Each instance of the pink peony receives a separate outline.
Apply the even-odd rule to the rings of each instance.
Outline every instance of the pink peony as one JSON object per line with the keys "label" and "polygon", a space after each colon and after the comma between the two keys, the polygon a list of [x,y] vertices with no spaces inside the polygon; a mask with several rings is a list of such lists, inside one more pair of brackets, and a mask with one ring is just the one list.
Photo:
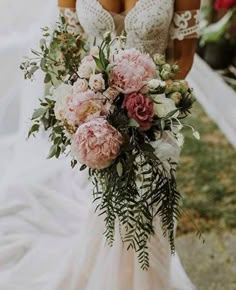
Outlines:
{"label": "pink peony", "polygon": [[93,90],[87,90],[89,91],[79,93],[74,96],[70,106],[70,111],[68,114],[67,118],[69,122],[73,124],[78,126],[95,118],[103,116],[107,116],[109,112],[111,104],[105,100],[105,98],[101,93],[92,91]]}
{"label": "pink peony", "polygon": [[73,156],[82,164],[84,164],[93,169],[101,169],[109,167],[111,165],[112,161],[116,159],[120,151],[120,147],[123,142],[122,135],[103,118],[97,118],[85,123],[78,128],[74,136],[71,147],[71,151]]}
{"label": "pink peony", "polygon": [[141,53],[141,52],[133,48],[131,49],[121,50],[115,57],[114,63],[114,67],[111,72],[111,82],[114,87],[121,92],[127,94],[139,91],[144,85],[148,81],[156,77],[157,75],[155,64],[149,55]]}
{"label": "pink peony", "polygon": [[134,119],[139,124],[141,129],[146,130],[150,129],[153,120],[154,114],[154,104],[152,100],[150,100],[150,98],[145,96],[140,93],[131,93],[133,94],[126,95],[123,102],[122,107],[126,109],[127,109],[128,115],[129,117]]}

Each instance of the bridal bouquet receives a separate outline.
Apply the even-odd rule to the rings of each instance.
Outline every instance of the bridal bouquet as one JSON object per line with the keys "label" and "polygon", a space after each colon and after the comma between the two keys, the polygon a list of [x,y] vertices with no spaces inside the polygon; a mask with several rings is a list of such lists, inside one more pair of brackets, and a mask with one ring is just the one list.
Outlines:
{"label": "bridal bouquet", "polygon": [[[171,251],[175,251],[174,231],[175,221],[179,218],[181,194],[177,190],[175,173],[177,164],[171,157],[161,158],[162,152],[158,142],[167,136],[182,147],[183,137],[180,132],[184,125],[182,121],[190,112],[194,99],[192,91],[185,80],[173,80],[179,66],[167,64],[164,57],[158,54],[152,57],[133,48],[127,49],[122,46],[123,38],[112,41],[108,33],[101,44],[92,48],[84,54],[80,53],[80,61],[77,54],[70,53],[70,65],[59,70],[59,84],[55,85],[49,76],[46,81],[51,81],[52,87],[49,94],[40,100],[40,106],[32,115],[32,126],[28,135],[35,134],[41,128],[50,132],[49,137],[52,144],[48,157],[58,157],[63,153],[69,153],[72,157],[72,168],[78,163],[81,170],[88,169],[88,174],[94,185],[93,195],[99,215],[103,215],[105,223],[105,235],[108,242],[112,246],[116,226],[118,223],[121,238],[128,248],[133,248],[138,254],[138,259],[143,269],[148,269],[149,263],[148,242],[155,231],[154,224],[154,217],[159,216],[164,234],[169,239]],[[50,50],[43,41],[44,59],[48,57]],[[24,63],[22,67],[27,75],[30,66]],[[193,128],[194,135],[198,139],[198,134]],[[71,50],[67,44],[67,52]],[[113,43],[120,43],[119,47]]]}

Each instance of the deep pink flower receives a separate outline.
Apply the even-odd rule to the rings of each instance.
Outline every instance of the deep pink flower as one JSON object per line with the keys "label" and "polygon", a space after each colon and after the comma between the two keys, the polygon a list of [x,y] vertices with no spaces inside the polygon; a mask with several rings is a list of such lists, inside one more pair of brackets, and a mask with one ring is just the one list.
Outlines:
{"label": "deep pink flower", "polygon": [[128,115],[129,117],[134,119],[139,124],[141,129],[146,130],[150,129],[153,120],[154,114],[154,104],[152,100],[148,97],[143,95],[140,93],[131,93],[133,94],[126,95],[123,102],[122,107],[127,109]]}

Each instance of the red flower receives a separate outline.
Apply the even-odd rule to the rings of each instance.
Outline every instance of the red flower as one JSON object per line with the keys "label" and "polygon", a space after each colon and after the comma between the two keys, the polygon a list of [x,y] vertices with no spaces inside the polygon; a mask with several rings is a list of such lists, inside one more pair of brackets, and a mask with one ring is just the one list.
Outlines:
{"label": "red flower", "polygon": [[133,94],[126,95],[124,99],[122,107],[127,109],[129,117],[134,119],[140,126],[141,129],[146,130],[150,129],[150,128],[152,124],[154,113],[154,103],[147,97],[139,93],[131,93]]}
{"label": "red flower", "polygon": [[229,10],[228,9],[236,7],[236,0],[218,0],[214,3],[216,4],[214,5],[216,10],[221,10],[221,9],[225,10]]}

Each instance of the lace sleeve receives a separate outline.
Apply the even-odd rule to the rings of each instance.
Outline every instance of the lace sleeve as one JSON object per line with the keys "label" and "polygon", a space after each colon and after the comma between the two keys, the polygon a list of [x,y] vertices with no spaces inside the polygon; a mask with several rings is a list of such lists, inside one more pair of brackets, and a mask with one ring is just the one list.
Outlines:
{"label": "lace sleeve", "polygon": [[200,11],[198,10],[188,10],[186,11],[176,11],[174,14],[170,31],[171,39],[183,40],[184,39],[189,38],[187,39],[194,38],[198,38],[199,34],[199,19]]}
{"label": "lace sleeve", "polygon": [[76,10],[73,8],[58,7],[60,8],[60,13],[65,19],[68,25],[68,32],[74,34],[82,34],[83,32],[83,30],[78,20],[78,18]]}

